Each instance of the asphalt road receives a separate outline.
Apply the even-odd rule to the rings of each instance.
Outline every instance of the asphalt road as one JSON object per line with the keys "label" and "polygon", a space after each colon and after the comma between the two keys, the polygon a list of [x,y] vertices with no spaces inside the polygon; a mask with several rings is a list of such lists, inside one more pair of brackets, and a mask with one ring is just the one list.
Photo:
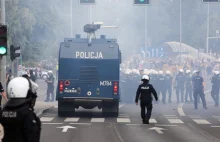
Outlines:
{"label": "asphalt road", "polygon": [[[220,142],[220,114],[219,107],[215,107],[210,96],[210,91],[206,89],[206,95],[208,110],[202,108],[202,104],[199,104],[199,109],[195,111],[193,104],[183,104],[185,103],[178,104],[174,101],[176,98],[174,94],[173,99],[173,103],[164,105],[165,104],[154,104],[151,121],[148,125],[142,123],[140,115],[140,109],[139,105],[121,103],[119,117],[115,118],[103,117],[100,109],[86,110],[81,108],[77,110],[76,116],[70,118],[57,116],[57,106],[50,109],[41,115],[40,116],[42,123],[41,142],[46,142],[50,141],[57,142],[89,142],[93,141],[98,142],[147,142],[145,141],[154,142]],[[44,81],[40,80],[38,83],[40,88],[39,92],[44,96],[40,98],[44,100],[46,89]]]}
{"label": "asphalt road", "polygon": [[212,102],[208,100],[208,109],[206,110],[202,108],[195,110],[192,104],[178,104],[174,103],[163,105],[165,104],[154,104],[154,108],[152,113],[151,124],[147,125],[146,124],[142,124],[140,114],[140,107],[133,104],[120,104],[120,114],[118,118],[106,118],[101,116],[101,110],[96,109],[92,110],[85,110],[81,108],[77,111],[76,116],[71,118],[62,118],[57,116],[57,108],[56,106],[40,116],[42,123],[42,129],[41,142],[46,142],[50,141],[59,142],[76,142],[74,141],[83,142],[88,142],[92,141],[99,142],[132,142],[136,141],[141,142],[147,142],[145,141],[155,142],[220,142],[220,137],[219,133],[220,129],[220,114],[219,107],[214,107]]}

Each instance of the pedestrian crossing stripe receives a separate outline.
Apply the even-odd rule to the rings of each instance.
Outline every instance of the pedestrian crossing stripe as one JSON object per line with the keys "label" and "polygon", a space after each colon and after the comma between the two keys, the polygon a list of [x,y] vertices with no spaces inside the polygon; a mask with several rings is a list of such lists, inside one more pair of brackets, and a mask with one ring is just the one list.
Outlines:
{"label": "pedestrian crossing stripe", "polygon": [[198,124],[211,124],[211,123],[204,119],[193,119],[193,121],[194,121]]}
{"label": "pedestrian crossing stripe", "polygon": [[156,123],[158,122],[154,119],[150,119],[149,122],[150,123]]}
{"label": "pedestrian crossing stripe", "polygon": [[179,124],[184,123],[182,120],[178,119],[168,119],[169,122],[173,124],[174,123],[181,123]]}
{"label": "pedestrian crossing stripe", "polygon": [[92,117],[91,122],[104,122],[106,120],[103,118],[93,118]]}
{"label": "pedestrian crossing stripe", "polygon": [[[91,118],[90,122],[95,123],[103,123],[109,118]],[[184,123],[181,119],[165,118],[170,122],[168,123],[175,124],[182,124]],[[40,118],[41,122],[45,122],[46,123],[51,122],[53,123],[54,118],[57,118],[55,117],[42,117]],[[64,122],[77,123],[79,122],[80,118],[72,117],[74,118],[66,118],[65,117]],[[200,124],[211,124],[210,122],[204,119],[192,119],[195,123]],[[131,119],[129,118],[117,118],[117,123],[131,123]],[[150,123],[154,123],[154,124],[158,123],[156,119],[154,118],[153,118],[149,120]],[[141,123],[141,120],[140,121]]]}
{"label": "pedestrian crossing stripe", "polygon": [[117,122],[120,123],[131,123],[130,119],[128,118],[117,118]]}
{"label": "pedestrian crossing stripe", "polygon": [[53,120],[55,118],[53,117],[42,117],[39,119],[43,122],[49,122]]}
{"label": "pedestrian crossing stripe", "polygon": [[78,122],[79,118],[67,118],[63,121],[66,122]]}

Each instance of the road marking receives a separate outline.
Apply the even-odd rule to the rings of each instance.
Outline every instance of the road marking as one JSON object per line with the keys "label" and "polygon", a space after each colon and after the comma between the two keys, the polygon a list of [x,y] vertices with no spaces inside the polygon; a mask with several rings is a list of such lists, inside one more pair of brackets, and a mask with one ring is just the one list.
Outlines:
{"label": "road marking", "polygon": [[217,118],[220,122],[220,116],[211,116],[214,117],[216,120]]}
{"label": "road marking", "polygon": [[216,128],[220,128],[220,126],[210,126]]}
{"label": "road marking", "polygon": [[163,126],[168,127],[179,126],[177,125],[167,125],[159,124],[155,124],[155,126]]}
{"label": "road marking", "polygon": [[182,108],[184,104],[185,103],[180,103],[178,106],[178,108]]}
{"label": "road marking", "polygon": [[68,124],[80,125],[91,125],[91,123],[70,123]]}
{"label": "road marking", "polygon": [[177,115],[165,115],[163,116],[167,117],[172,116],[170,117],[175,116]]}
{"label": "road marking", "polygon": [[130,119],[128,118],[117,118],[117,122],[120,123],[131,123]]}
{"label": "road marking", "polygon": [[156,119],[151,119],[150,118],[149,123],[157,123]]}
{"label": "road marking", "polygon": [[120,108],[125,104],[121,104],[120,106],[119,104],[119,108]]}
{"label": "road marking", "polygon": [[49,124],[55,125],[59,125],[64,123],[41,123],[45,125],[51,125]]}
{"label": "road marking", "polygon": [[125,124],[127,125],[134,126],[145,125],[147,124]]}
{"label": "road marking", "polygon": [[211,116],[214,117],[220,118],[220,116]]}
{"label": "road marking", "polygon": [[178,119],[169,119],[167,120],[171,123],[182,123],[180,124],[184,123],[182,120]]}
{"label": "road marking", "polygon": [[211,124],[211,123],[204,119],[193,119],[193,121],[194,121],[198,124]]}
{"label": "road marking", "polygon": [[194,115],[195,116],[188,116],[191,118],[196,118],[194,119],[198,118],[199,119],[200,118],[201,120],[202,117]]}
{"label": "road marking", "polygon": [[67,118],[63,121],[66,122],[78,122],[79,118]]}
{"label": "road marking", "polygon": [[129,116],[118,116],[118,118],[129,118]]}
{"label": "road marking", "polygon": [[162,134],[163,134],[162,130],[167,130],[167,129],[156,127],[151,127],[153,128],[149,128],[149,130],[155,130],[157,133]]}
{"label": "road marking", "polygon": [[63,129],[62,132],[67,132],[69,128],[70,129],[76,129],[76,127],[69,126],[67,125],[68,126],[56,127],[59,128]]}
{"label": "road marking", "polygon": [[165,118],[169,119],[177,119],[179,117],[173,116],[170,116]]}
{"label": "road marking", "polygon": [[103,118],[93,118],[92,117],[91,122],[104,122],[106,120]]}
{"label": "road marking", "polygon": [[186,116],[184,112],[182,107],[180,108],[178,108],[178,112],[180,116]]}
{"label": "road marking", "polygon": [[43,122],[49,122],[53,120],[55,118],[53,117],[42,117],[39,119]]}

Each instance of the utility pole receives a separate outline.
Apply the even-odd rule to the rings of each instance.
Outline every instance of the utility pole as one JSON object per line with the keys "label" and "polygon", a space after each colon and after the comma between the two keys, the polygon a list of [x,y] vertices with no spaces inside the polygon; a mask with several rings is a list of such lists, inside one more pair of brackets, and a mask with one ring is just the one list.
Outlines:
{"label": "utility pole", "polygon": [[182,0],[180,0],[180,52],[184,52],[182,49]]}
{"label": "utility pole", "polygon": [[209,51],[209,28],[210,14],[210,6],[208,1],[207,15],[207,32],[206,45],[206,52],[208,55]]}
{"label": "utility pole", "polygon": [[88,15],[89,17],[89,22],[91,25],[92,21],[92,7],[93,6],[89,5]]}
{"label": "utility pole", "polygon": [[[6,56],[2,56],[2,58],[0,60],[0,64],[1,72],[0,79],[4,89],[6,92]],[[4,25],[6,24],[5,19],[5,0],[1,0],[1,24]],[[3,98],[1,103],[2,107],[6,102]]]}
{"label": "utility pole", "polygon": [[70,24],[71,30],[70,29],[71,32],[71,38],[73,38],[73,2],[72,4],[73,0],[70,0],[70,14],[71,24],[70,22],[71,26]]}

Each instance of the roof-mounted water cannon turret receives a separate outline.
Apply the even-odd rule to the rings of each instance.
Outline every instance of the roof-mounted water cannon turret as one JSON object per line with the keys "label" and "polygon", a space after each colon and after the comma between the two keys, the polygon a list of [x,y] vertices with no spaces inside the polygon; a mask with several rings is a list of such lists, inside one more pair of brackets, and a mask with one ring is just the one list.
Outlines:
{"label": "roof-mounted water cannon turret", "polygon": [[93,24],[86,24],[84,27],[84,32],[88,33],[87,34],[88,42],[89,47],[91,45],[92,39],[95,39],[96,38],[95,33],[95,32],[101,28],[119,28],[116,26],[101,26],[105,23],[101,22],[93,22]]}

